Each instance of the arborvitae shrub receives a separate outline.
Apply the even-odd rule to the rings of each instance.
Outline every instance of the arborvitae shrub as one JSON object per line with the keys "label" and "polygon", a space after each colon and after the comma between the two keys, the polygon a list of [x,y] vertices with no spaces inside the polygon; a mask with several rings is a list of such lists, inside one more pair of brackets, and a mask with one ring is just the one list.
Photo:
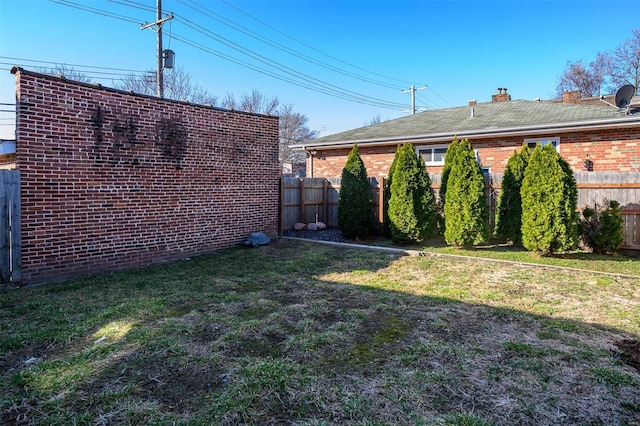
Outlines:
{"label": "arborvitae shrub", "polygon": [[475,154],[468,140],[459,141],[448,179],[444,209],[445,227],[444,236],[446,242],[450,245],[460,246],[478,244],[487,241],[489,236],[488,223],[488,208],[486,200],[484,177],[480,166],[477,162]]}
{"label": "arborvitae shrub", "polygon": [[439,192],[439,197],[437,205],[437,222],[438,228],[441,234],[444,235],[445,229],[444,208],[446,197],[446,193],[448,180],[457,150],[459,145],[459,141],[457,137],[454,137],[453,141],[449,144],[445,155],[443,168],[441,174],[441,182]]}
{"label": "arborvitae shrub", "polygon": [[344,236],[348,238],[360,237],[366,235],[370,232],[373,220],[372,209],[372,197],[366,169],[359,155],[357,145],[354,146],[349,155],[346,163],[342,171],[341,188],[340,188],[338,208],[338,224]]}
{"label": "arborvitae shrub", "polygon": [[521,190],[524,173],[529,161],[530,151],[527,145],[523,145],[519,152],[515,151],[508,161],[504,174],[497,206],[495,234],[499,238],[507,241],[511,241],[515,244],[520,244],[522,240],[521,228],[522,222],[522,209]]}
{"label": "arborvitae shrub", "polygon": [[435,199],[431,186],[431,182],[421,157],[417,156],[412,144],[407,143],[398,147],[394,160],[393,173],[391,180],[389,205],[388,210],[389,226],[393,240],[399,242],[418,242],[423,240],[432,233],[435,222]]}
{"label": "arborvitae shrub", "polygon": [[573,173],[566,161],[560,156],[552,145],[549,144],[543,147],[537,146],[531,155],[525,172],[521,190],[522,204],[522,241],[524,248],[545,254],[570,250],[576,248],[578,241],[578,219],[576,211],[577,197],[577,189]]}
{"label": "arborvitae shrub", "polygon": [[[391,197],[391,186],[393,179],[393,175],[395,168],[396,160],[397,156],[395,156],[390,167],[387,179],[386,179],[384,187],[383,202],[383,227],[382,231],[383,235],[390,237],[392,236],[390,226],[389,216],[388,212],[389,206],[389,201]],[[398,145],[397,151],[400,147]]]}
{"label": "arborvitae shrub", "polygon": [[460,142],[456,136],[453,140],[449,145],[446,152],[444,161],[444,165],[441,174],[441,183],[439,193],[439,203],[443,211],[446,199],[446,195],[448,180],[450,173],[454,163],[454,159],[458,150]]}
{"label": "arborvitae shrub", "polygon": [[624,241],[623,222],[622,211],[618,202],[614,200],[610,200],[604,202],[604,209],[599,205],[596,204],[595,208],[586,207],[583,211],[583,219],[581,229],[583,243],[588,247],[592,249],[594,253],[605,254],[612,254],[618,251]]}

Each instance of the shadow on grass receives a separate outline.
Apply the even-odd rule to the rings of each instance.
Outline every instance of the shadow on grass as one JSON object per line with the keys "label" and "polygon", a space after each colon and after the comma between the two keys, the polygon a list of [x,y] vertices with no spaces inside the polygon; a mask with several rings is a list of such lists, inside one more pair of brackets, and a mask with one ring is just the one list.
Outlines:
{"label": "shadow on grass", "polygon": [[[233,249],[172,264],[36,288],[0,292],[0,361],[3,423],[120,424],[430,424],[632,424],[640,415],[640,373],[624,364],[615,343],[638,340],[637,334],[605,325],[527,312],[532,302],[524,294],[528,284],[576,277],[574,273],[489,268],[451,260],[433,260],[286,241],[258,249]],[[488,282],[483,304],[474,300],[473,284],[479,280]],[[506,294],[515,302],[499,306]]]}

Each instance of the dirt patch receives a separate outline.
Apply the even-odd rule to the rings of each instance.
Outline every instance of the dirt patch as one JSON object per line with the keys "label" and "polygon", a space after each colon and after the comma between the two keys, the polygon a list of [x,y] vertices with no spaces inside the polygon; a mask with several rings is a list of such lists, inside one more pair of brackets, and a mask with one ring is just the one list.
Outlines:
{"label": "dirt patch", "polygon": [[616,345],[619,351],[617,354],[625,363],[639,371],[640,371],[640,340],[625,339],[619,342]]}

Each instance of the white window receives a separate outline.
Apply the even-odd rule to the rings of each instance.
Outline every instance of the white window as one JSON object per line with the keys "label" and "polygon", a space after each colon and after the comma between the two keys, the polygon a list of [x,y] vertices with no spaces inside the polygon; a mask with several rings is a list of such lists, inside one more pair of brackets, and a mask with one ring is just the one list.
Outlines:
{"label": "white window", "polygon": [[416,148],[416,152],[421,155],[424,160],[426,166],[439,166],[444,165],[444,160],[447,148],[447,145],[439,145],[435,146],[421,146]]}
{"label": "white window", "polygon": [[525,142],[527,145],[531,150],[535,149],[536,145],[539,143],[542,147],[548,144],[549,144],[553,145],[555,149],[559,152],[560,138],[558,137],[554,137],[556,138],[545,138],[529,139],[525,139]]}

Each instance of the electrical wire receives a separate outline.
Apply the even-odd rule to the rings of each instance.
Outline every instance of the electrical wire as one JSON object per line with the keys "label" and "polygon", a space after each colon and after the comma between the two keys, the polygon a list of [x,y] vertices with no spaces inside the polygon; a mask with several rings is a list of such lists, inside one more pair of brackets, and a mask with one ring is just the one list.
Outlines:
{"label": "electrical wire", "polygon": [[[228,19],[217,13],[212,11],[204,6],[197,5],[206,11],[205,13],[200,9],[188,4],[183,0],[178,0],[178,2],[186,6],[203,15],[223,24],[224,25],[275,48],[298,58],[332,71],[361,81],[397,90],[401,88],[396,85],[391,85],[382,81],[368,78],[345,70],[309,56],[270,39]],[[197,4],[194,0],[188,0],[192,3]]]}
{"label": "electrical wire", "polygon": [[108,0],[109,2],[139,9],[144,11],[151,12],[155,12],[156,8],[155,7],[136,2],[129,0]]}
{"label": "electrical wire", "polygon": [[139,25],[143,25],[140,21],[133,18],[122,15],[117,14],[100,9],[95,8],[72,2],[68,0],[49,0],[49,1],[65,6],[70,7],[81,10],[86,11],[100,15],[109,17],[121,20],[126,22],[135,23]]}
{"label": "electrical wire", "polygon": [[289,67],[281,64],[242,46],[232,41],[218,35],[186,18],[179,16],[178,19],[186,25],[200,33],[221,43],[260,62],[275,68],[292,76],[303,80],[309,83],[316,84],[329,90],[336,90],[345,94],[350,94],[357,97],[362,100],[367,99],[379,103],[381,102],[394,107],[401,108],[405,107],[405,104],[391,102],[361,94],[340,87],[315,78],[306,74]]}
{"label": "electrical wire", "polygon": [[[356,95],[350,95],[340,91],[345,89],[333,89],[330,87],[324,86],[312,81],[300,81],[294,80],[290,77],[284,76],[249,63],[233,57],[188,39],[184,38],[179,35],[174,33],[174,39],[201,50],[255,71],[272,77],[285,82],[320,93],[363,104],[390,109],[397,109],[400,107],[406,107],[406,105],[397,103],[390,103],[386,101],[364,96],[353,92]],[[315,86],[309,85],[314,83]]]}
{"label": "electrical wire", "polygon": [[135,73],[144,73],[147,71],[143,71],[131,69],[118,68],[98,66],[85,65],[65,63],[48,61],[28,59],[24,58],[10,57],[4,56],[0,56],[0,59],[21,61],[22,62],[29,62],[40,63],[78,67],[93,69],[101,69],[115,71],[125,71]]}
{"label": "electrical wire", "polygon": [[259,19],[253,16],[236,6],[225,0],[220,0],[224,3],[259,23],[284,36],[304,46],[305,47],[341,63],[368,73],[374,75],[406,84],[413,84],[410,82],[376,73],[345,61],[311,46],[306,43],[299,40],[266,23]]}
{"label": "electrical wire", "polygon": [[[223,37],[217,35],[200,25],[182,16],[178,16],[179,20],[192,29],[247,56],[279,71],[285,75],[264,69],[259,66],[230,56],[204,45],[174,34],[172,38],[201,50],[255,71],[310,90],[358,103],[385,108],[394,109],[405,108],[407,104],[389,101],[361,94],[321,80],[301,72],[275,61]],[[265,37],[227,19],[192,0],[191,3],[197,5],[199,10],[181,0],[177,0],[182,4],[212,19],[216,20],[241,32],[290,54],[338,73],[370,83],[392,88],[397,87],[356,74],[315,59]],[[401,80],[375,73],[347,62],[314,48],[303,42],[292,37],[247,13],[226,1],[221,0],[226,4],[265,26],[314,51],[351,67],[389,80],[405,82]],[[65,6],[140,25],[140,20],[108,11],[87,6],[67,0],[49,0],[52,2]],[[108,0],[111,2],[146,11],[156,11],[152,7],[130,0]],[[66,65],[86,68],[129,71],[131,73],[145,73],[144,71],[74,65]],[[94,74],[121,76],[125,75],[121,73],[90,71]],[[97,79],[108,79],[104,77],[92,76]],[[44,61],[35,61],[39,63],[52,63]]]}

